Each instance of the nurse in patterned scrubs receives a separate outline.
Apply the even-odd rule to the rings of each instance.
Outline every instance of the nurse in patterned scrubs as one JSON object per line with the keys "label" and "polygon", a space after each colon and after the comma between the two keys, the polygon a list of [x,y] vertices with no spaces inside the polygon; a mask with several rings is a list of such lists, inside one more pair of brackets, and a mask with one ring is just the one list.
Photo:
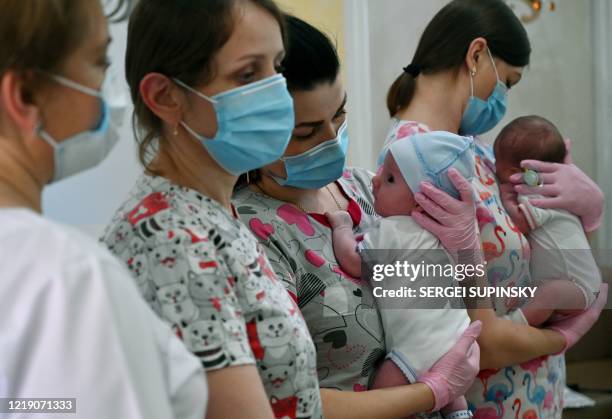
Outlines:
{"label": "nurse in patterned scrubs", "polygon": [[[391,87],[388,98],[388,108],[393,119],[381,158],[391,144],[418,132],[442,130],[468,135],[480,135],[493,128],[505,114],[507,91],[521,79],[524,66],[528,65],[531,49],[526,32],[510,8],[502,0],[455,0],[443,8],[427,26],[411,62]],[[558,354],[573,345],[595,322],[607,297],[603,291],[597,308],[572,320],[553,324],[549,330],[532,328],[512,310],[513,301],[493,300],[495,316],[490,310],[471,310],[470,315],[483,321],[483,330],[480,338],[482,371],[466,396],[475,412],[475,417],[488,418],[514,417],[528,414],[541,418],[561,418],[565,372],[564,356]],[[469,204],[456,201],[427,184],[415,198],[432,218],[414,214],[415,220],[438,236],[446,248],[460,248],[451,231],[465,219],[470,224],[476,217],[487,265],[489,285],[501,286],[524,285],[529,282],[529,246],[525,238],[512,222],[501,202],[501,193],[516,193],[511,185],[500,185],[495,177],[494,158],[491,147],[477,140],[475,159],[477,176],[473,184],[477,201],[475,211]],[[561,174],[572,172],[575,181],[555,199],[562,208],[581,215],[586,232],[597,229],[603,210],[603,195],[597,186],[573,165],[557,165],[553,167]],[[589,204],[580,206],[568,197],[579,196]],[[496,316],[511,318],[514,323]],[[549,190],[558,186],[543,186]],[[464,210],[456,210],[464,204]]]}
{"label": "nurse in patterned scrubs", "polygon": [[272,270],[264,251],[245,225],[240,222],[230,199],[239,174],[277,160],[285,151],[294,123],[294,108],[283,77],[276,72],[284,55],[284,18],[272,0],[224,1],[203,0],[197,1],[140,0],[130,19],[126,63],[127,78],[130,85],[145,170],[108,227],[102,241],[131,271],[144,297],[157,314],[169,324],[207,370],[210,395],[206,418],[322,418],[322,408],[316,372],[316,352],[302,315]]}
{"label": "nurse in patterned scrubs", "polygon": [[[361,418],[404,418],[416,413],[430,410],[438,401],[432,400],[430,388],[421,383],[380,390],[367,391],[371,376],[387,353],[378,309],[363,298],[369,291],[366,284],[342,271],[334,256],[332,245],[332,230],[324,214],[342,209],[350,213],[356,234],[366,228],[377,218],[372,206],[371,173],[362,169],[344,169],[348,142],[345,113],[346,95],[339,77],[340,67],[337,53],[329,39],[317,29],[295,17],[288,17],[289,49],[282,67],[295,103],[296,123],[288,149],[281,160],[243,177],[233,201],[241,218],[265,247],[273,269],[283,282],[305,318],[317,349],[317,369],[325,413],[332,417]],[[451,350],[442,359],[455,358],[455,369],[464,382],[452,384],[452,394],[462,394],[471,382],[471,375],[478,371],[469,367],[471,359],[466,348],[458,351]]]}

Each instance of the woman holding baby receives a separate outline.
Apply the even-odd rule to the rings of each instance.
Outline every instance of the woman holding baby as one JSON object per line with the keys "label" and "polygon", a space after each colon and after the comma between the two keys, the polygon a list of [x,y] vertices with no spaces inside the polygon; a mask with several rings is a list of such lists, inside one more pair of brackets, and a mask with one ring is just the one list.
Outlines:
{"label": "woman holding baby", "polygon": [[[360,169],[344,169],[347,144],[344,115],[345,95],[336,73],[316,79],[325,70],[319,43],[307,46],[320,55],[308,62],[309,54],[288,55],[285,72],[296,108],[296,127],[283,159],[249,175],[249,184],[236,192],[235,203],[242,218],[265,247],[276,274],[283,280],[302,311],[318,349],[318,368],[321,387],[333,387],[343,390],[364,390],[376,361],[380,361],[387,351],[377,309],[361,305],[362,285],[343,269],[333,253],[331,221],[324,214],[345,210],[348,214],[341,223],[359,234],[377,219],[378,208],[371,191],[372,175]],[[426,29],[413,60],[391,89],[388,100],[393,123],[379,163],[383,163],[387,148],[396,141],[433,130],[476,136],[493,128],[504,115],[506,90],[519,82],[531,52],[526,32],[511,10],[501,1],[455,0],[439,12]],[[490,413],[502,417],[519,398],[525,411],[533,408],[545,417],[560,417],[564,382],[564,358],[558,354],[573,345],[593,324],[602,308],[601,298],[590,312],[542,330],[500,318],[509,311],[503,302],[494,300],[495,310],[470,310],[470,317],[484,322],[480,342],[482,372],[466,396],[477,416]],[[413,220],[434,233],[448,250],[484,248],[487,253],[489,281],[499,286],[518,282],[527,276],[526,239],[514,226],[501,202],[500,188],[493,166],[494,157],[488,148],[477,141],[472,157],[474,162],[472,187],[477,190],[478,211],[471,199],[470,185],[452,170],[448,176],[463,198],[455,199],[430,184],[422,184],[413,198],[426,213],[412,213]],[[595,230],[602,213],[602,193],[576,166],[532,163],[532,168],[554,170],[557,175],[545,175],[541,193],[556,192],[557,197],[538,205],[558,205],[580,216],[587,231]],[[571,170],[574,181],[561,187],[553,180],[566,177]],[[545,388],[546,401],[532,397],[535,387]],[[584,196],[588,203],[566,199],[576,193]],[[378,374],[396,373],[386,362]],[[376,176],[374,187],[388,179]],[[472,227],[478,215],[480,233]],[[520,315],[506,316],[520,322]]]}

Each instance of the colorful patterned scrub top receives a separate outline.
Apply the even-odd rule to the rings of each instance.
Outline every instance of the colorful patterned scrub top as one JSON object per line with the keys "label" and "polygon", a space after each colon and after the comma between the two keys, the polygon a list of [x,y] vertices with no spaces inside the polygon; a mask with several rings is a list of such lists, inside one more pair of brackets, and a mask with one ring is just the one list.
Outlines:
{"label": "colorful patterned scrub top", "polygon": [[[466,395],[476,418],[501,418],[527,415],[534,418],[561,418],[563,402],[562,396],[565,385],[565,361],[563,355],[545,356],[520,364],[496,370],[482,370],[473,385]],[[488,280],[491,285],[509,286],[529,283],[529,246],[527,240],[513,223],[501,203],[500,191],[495,177],[494,158],[491,147],[477,140],[475,158],[477,175],[473,182],[477,197],[477,219],[481,235],[482,245],[487,261]],[[393,120],[382,154],[387,150],[391,143],[416,133],[430,130],[425,125],[410,121]],[[498,315],[505,315],[517,302],[499,299],[493,302]]]}
{"label": "colorful patterned scrub top", "polygon": [[[321,387],[352,391],[366,391],[369,378],[377,362],[385,357],[384,336],[378,309],[363,302],[361,297],[368,293],[368,284],[350,276],[341,270],[333,254],[331,230],[325,216],[321,214],[306,214],[295,206],[253,191],[244,187],[234,196],[234,203],[242,219],[265,247],[274,271],[283,282],[297,303],[305,319],[316,346],[318,375]],[[357,235],[369,226],[376,218],[372,203],[371,182],[372,174],[363,169],[348,169],[337,183],[349,200],[349,212],[353,220],[354,231]]]}
{"label": "colorful patterned scrub top", "polygon": [[159,316],[171,325],[178,335],[209,371],[239,365],[256,364],[271,405],[277,418],[318,418],[322,416],[320,393],[316,373],[316,358],[315,349],[300,311],[272,270],[262,248],[247,228],[218,203],[190,189],[177,186],[163,178],[143,175],[138,181],[127,200],[117,212],[101,240],[129,268],[145,299]]}

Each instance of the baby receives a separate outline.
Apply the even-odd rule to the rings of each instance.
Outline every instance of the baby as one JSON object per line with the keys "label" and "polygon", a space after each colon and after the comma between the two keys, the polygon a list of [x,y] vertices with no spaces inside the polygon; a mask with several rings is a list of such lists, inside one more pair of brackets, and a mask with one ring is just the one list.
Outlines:
{"label": "baby", "polygon": [[[527,236],[531,249],[530,268],[532,280],[541,283],[533,299],[525,303],[517,312],[522,313],[526,321],[531,325],[540,325],[550,318],[552,314],[569,315],[587,308],[594,302],[601,284],[601,277],[579,218],[567,211],[554,209],[541,209],[530,204],[529,198],[538,198],[538,195],[524,196],[506,192],[502,194],[502,201],[515,225]],[[503,129],[496,139],[494,146],[496,161],[496,173],[502,190],[511,191],[509,176],[522,171],[520,162],[528,159],[559,163],[563,163],[567,153],[563,138],[556,127],[546,119],[536,116],[526,116],[514,120]],[[527,169],[523,175],[526,184],[536,186],[542,183],[539,174]]]}
{"label": "baby", "polygon": [[[415,135],[394,143],[387,154],[380,172],[373,179],[374,209],[382,217],[374,227],[365,233],[361,241],[353,235],[351,218],[348,213],[342,211],[327,215],[333,230],[333,248],[338,262],[343,270],[355,277],[362,277],[362,257],[367,264],[371,254],[366,250],[389,249],[401,250],[399,254],[402,259],[415,263],[428,258],[428,263],[443,266],[453,266],[453,261],[436,237],[416,223],[410,216],[413,210],[420,210],[414,199],[413,192],[418,192],[420,181],[427,181],[456,197],[460,196],[447,175],[449,168],[455,168],[468,180],[474,177],[473,140],[446,132],[431,132]],[[403,309],[384,308],[379,304],[386,346],[391,351],[387,356],[409,382],[414,382],[454,345],[471,322],[465,309],[451,310],[447,304],[444,308],[432,309],[428,299],[405,298]],[[446,417],[461,417],[467,407],[465,400],[462,396],[442,411]],[[393,278],[393,287],[400,285],[414,288],[416,284],[405,278]],[[388,380],[377,378],[378,388],[391,385]],[[454,281],[445,280],[447,284],[456,285]],[[459,307],[464,307],[459,299]],[[455,414],[447,416],[451,411]]]}

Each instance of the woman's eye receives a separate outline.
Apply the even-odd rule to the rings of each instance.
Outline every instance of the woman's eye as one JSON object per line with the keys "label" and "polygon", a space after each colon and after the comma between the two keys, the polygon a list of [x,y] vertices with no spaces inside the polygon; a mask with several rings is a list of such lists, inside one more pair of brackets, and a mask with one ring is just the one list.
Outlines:
{"label": "woman's eye", "polygon": [[304,135],[300,135],[294,134],[293,137],[299,140],[308,140],[312,138],[313,138],[316,133],[316,130],[313,130],[309,133]]}
{"label": "woman's eye", "polygon": [[243,83],[248,83],[252,82],[255,76],[255,72],[249,72],[247,73],[243,73],[240,78]]}
{"label": "woman's eye", "polygon": [[346,115],[347,113],[347,111],[343,108],[335,115],[333,119],[337,119],[342,117]]}
{"label": "woman's eye", "polygon": [[100,58],[96,64],[96,65],[105,70],[109,68],[111,64],[110,58],[106,57]]}

